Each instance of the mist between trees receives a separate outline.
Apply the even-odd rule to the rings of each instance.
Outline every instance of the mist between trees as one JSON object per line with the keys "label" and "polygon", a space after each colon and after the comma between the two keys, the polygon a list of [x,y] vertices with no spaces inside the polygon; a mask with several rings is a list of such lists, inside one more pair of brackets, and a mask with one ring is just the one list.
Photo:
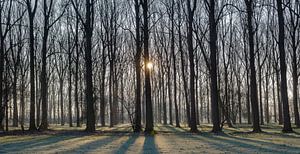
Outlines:
{"label": "mist between trees", "polygon": [[96,126],[113,126],[122,123],[130,123],[134,132],[144,131],[149,133],[153,132],[154,124],[188,125],[193,133],[198,131],[197,125],[204,123],[212,123],[212,132],[220,132],[225,124],[231,127],[238,123],[253,124],[253,132],[260,132],[262,124],[275,123],[283,124],[283,132],[291,132],[293,123],[300,128],[299,113],[298,85],[300,58],[299,50],[300,36],[300,5],[298,0],[207,0],[201,1],[191,0],[28,0],[1,0],[0,5],[0,129],[8,131],[8,126],[19,127],[31,130],[47,130],[50,123],[80,127],[84,123],[88,132],[95,131]]}

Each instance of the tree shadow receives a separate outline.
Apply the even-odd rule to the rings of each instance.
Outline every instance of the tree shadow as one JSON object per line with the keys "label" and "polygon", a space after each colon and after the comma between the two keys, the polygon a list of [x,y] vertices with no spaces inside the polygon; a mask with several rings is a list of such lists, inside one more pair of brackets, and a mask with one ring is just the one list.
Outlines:
{"label": "tree shadow", "polygon": [[177,134],[199,134],[200,132],[199,130],[199,133],[192,133],[181,127],[175,127],[170,125],[166,125],[164,126],[168,131],[166,132]]}
{"label": "tree shadow", "polygon": [[107,137],[103,139],[104,138],[94,140],[94,141],[81,145],[78,146],[78,147],[62,151],[59,152],[62,153],[87,153],[92,152],[104,146],[109,144],[121,136],[107,136]]}
{"label": "tree shadow", "polygon": [[127,141],[120,146],[114,153],[118,154],[125,153],[127,150],[128,152],[129,147],[133,145],[138,137],[139,137],[139,134],[134,134],[130,136]]}
{"label": "tree shadow", "polygon": [[[253,140],[245,138],[241,138],[233,136],[231,136],[225,133],[215,135],[211,133],[208,133],[204,132],[206,133],[202,133],[199,135],[188,135],[182,136],[180,137],[185,137],[196,140],[200,140],[203,142],[209,143],[211,146],[219,150],[231,152],[238,153],[244,150],[245,151],[252,153],[256,153],[257,152],[262,153],[266,152],[271,153],[296,153],[300,151],[300,147],[288,146],[283,144],[279,144],[273,143],[257,140]],[[289,149],[289,152],[285,151]]]}
{"label": "tree shadow", "polygon": [[[274,137],[279,137],[289,139],[289,138],[300,139],[300,135],[299,137],[300,134],[296,132],[290,133],[274,132],[270,132],[264,131],[258,134],[263,134]],[[236,131],[238,132],[232,132],[227,134],[234,135],[243,135],[256,134],[253,132],[242,132]]]}
{"label": "tree shadow", "polygon": [[159,152],[155,144],[155,136],[149,135],[145,135],[145,137],[142,153],[145,154],[158,154]]}
{"label": "tree shadow", "polygon": [[[179,137],[187,139],[191,139],[199,141],[208,143],[211,146],[221,151],[224,151],[240,153],[242,149],[252,153],[255,152],[261,152],[282,153],[297,153],[300,151],[300,147],[298,147],[282,144],[275,143],[264,141],[252,139],[236,137],[237,136],[230,135],[226,133],[220,133],[216,134],[209,132],[201,132],[197,134],[189,133],[189,132],[185,130],[185,132],[177,132],[179,131],[177,130],[181,128],[175,128],[169,125],[163,126],[165,127],[171,132],[173,133]],[[298,138],[294,136],[289,136],[285,134],[276,134],[263,132],[262,134],[267,134],[271,136],[272,138],[272,134],[277,135],[281,137],[292,138]]]}
{"label": "tree shadow", "polygon": [[27,150],[31,150],[32,148],[36,148],[45,146],[49,145],[62,141],[68,140],[77,137],[75,136],[59,136],[55,135],[53,136],[42,138],[33,139],[31,140],[21,141],[10,143],[5,143],[0,145],[0,148],[1,150],[9,153],[10,152],[18,153],[19,152],[23,152]]}

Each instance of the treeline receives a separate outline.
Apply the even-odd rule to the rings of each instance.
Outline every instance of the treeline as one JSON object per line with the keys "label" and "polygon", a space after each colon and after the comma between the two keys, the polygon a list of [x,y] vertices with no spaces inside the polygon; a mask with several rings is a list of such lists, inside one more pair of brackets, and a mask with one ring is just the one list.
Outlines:
{"label": "treeline", "polygon": [[197,125],[204,123],[213,123],[212,132],[220,132],[225,124],[231,127],[238,123],[253,124],[253,132],[261,132],[261,125],[272,123],[283,124],[283,132],[292,132],[292,122],[296,127],[300,127],[298,99],[299,94],[298,85],[300,58],[299,50],[300,38],[300,5],[298,0],[206,0],[202,1],[192,0],[24,0],[2,0],[0,5],[0,130],[8,130],[8,126],[27,128],[32,131],[37,130],[47,130],[50,124],[57,124],[81,127],[82,123],[86,125],[86,131],[95,131],[96,126],[113,126],[122,123],[131,123],[134,131],[139,133],[144,127],[146,132],[152,132],[155,123],[169,124],[179,126],[187,124],[193,133],[198,131]]}

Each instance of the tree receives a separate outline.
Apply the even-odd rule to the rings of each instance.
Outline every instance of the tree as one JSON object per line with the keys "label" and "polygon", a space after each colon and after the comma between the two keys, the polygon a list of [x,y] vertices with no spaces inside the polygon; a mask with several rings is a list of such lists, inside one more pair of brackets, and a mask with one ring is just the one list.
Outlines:
{"label": "tree", "polygon": [[298,80],[300,73],[299,75],[298,68],[299,68],[298,56],[297,51],[299,47],[299,42],[298,29],[300,24],[299,21],[299,17],[296,16],[298,15],[300,10],[299,7],[299,1],[295,1],[295,4],[290,4],[288,7],[290,19],[289,23],[290,23],[288,27],[289,27],[290,42],[292,50],[290,51],[291,53],[291,66],[292,76],[293,82],[292,80],[293,90],[293,100],[294,110],[295,124],[297,127],[300,127],[300,121],[298,107]]}
{"label": "tree", "polygon": [[30,124],[29,129],[30,131],[34,131],[37,130],[35,122],[35,51],[34,46],[35,46],[34,27],[34,19],[35,17],[38,4],[38,0],[35,0],[34,4],[31,0],[26,0],[27,12],[28,12],[29,28],[29,53],[30,59]]}
{"label": "tree", "polygon": [[142,128],[141,123],[141,57],[142,51],[141,47],[140,28],[140,4],[139,0],[135,0],[134,2],[135,14],[135,25],[136,23],[135,36],[136,49],[135,60],[135,68],[136,80],[136,84],[135,103],[136,101],[135,108],[135,121],[134,131],[136,132],[140,132]]}
{"label": "tree", "polygon": [[281,79],[280,83],[281,91],[281,98],[283,106],[283,118],[284,120],[282,132],[291,132],[293,131],[291,125],[290,119],[289,106],[287,90],[286,68],[286,63],[285,46],[285,42],[284,36],[285,38],[284,17],[283,13],[284,11],[282,5],[282,0],[276,0],[277,4],[278,22],[279,28],[278,41],[278,45],[280,65],[280,75]]}
{"label": "tree", "polygon": [[[22,18],[25,12],[25,11],[21,13],[19,17],[18,17],[14,20],[12,20],[13,2],[14,1],[10,0],[8,1],[4,1],[0,3],[0,21],[6,24],[4,24],[0,26],[0,130],[4,130],[2,123],[5,115],[5,109],[8,109],[7,104],[7,102],[5,102],[4,93],[5,95],[5,90],[3,89],[5,84],[4,81],[4,75],[8,72],[5,72],[4,68],[6,67],[4,66],[9,67],[5,65],[5,59],[7,59],[6,53],[6,45],[5,40],[9,33],[12,29]],[[16,118],[17,114],[15,114],[15,118],[14,119]],[[11,48],[13,48],[12,45]]]}
{"label": "tree", "polygon": [[48,90],[47,71],[47,51],[49,31],[50,31],[51,27],[63,16],[64,12],[59,15],[55,20],[51,22],[50,19],[52,15],[53,17],[53,0],[50,0],[48,3],[48,0],[43,0],[43,18],[44,16],[43,29],[42,48],[41,55],[42,63],[41,78],[40,83],[41,81],[41,91],[42,115],[42,119],[41,123],[39,127],[40,130],[44,130],[48,129]]}
{"label": "tree", "polygon": [[191,110],[191,117],[190,122],[191,132],[198,132],[196,121],[196,117],[195,98],[195,68],[194,60],[193,33],[193,21],[194,15],[196,8],[196,0],[193,1],[193,3],[192,5],[190,0],[187,0],[187,13],[188,17],[187,25],[188,23],[187,42],[189,56],[190,68],[190,92]]}
{"label": "tree", "polygon": [[218,86],[217,81],[218,83],[217,74],[217,22],[215,18],[215,0],[210,0],[210,2],[206,1],[206,5],[208,6],[209,18],[209,27],[210,35],[209,33],[210,39],[210,69],[209,67],[210,73],[210,79],[211,97],[211,111],[212,115],[213,127],[212,132],[219,132],[221,131],[219,115],[219,111],[218,96],[219,98],[218,90]]}
{"label": "tree", "polygon": [[[152,99],[151,96],[151,86],[150,75],[151,69],[146,67],[145,68],[145,88],[146,106],[146,126],[145,131],[146,133],[150,133],[154,130],[153,121]],[[143,11],[143,34],[144,52],[144,64],[145,66],[152,62],[150,61],[149,48],[149,36],[148,13],[148,0],[143,0],[141,3],[141,4]]]}
{"label": "tree", "polygon": [[71,0],[72,5],[84,28],[85,36],[85,56],[84,61],[85,59],[85,74],[86,90],[85,95],[86,99],[87,109],[86,113],[87,119],[86,131],[91,132],[95,131],[95,115],[94,102],[93,87],[92,58],[91,53],[92,55],[92,39],[93,35],[94,9],[94,0],[86,0],[85,3],[85,22],[81,15],[78,8],[73,0]]}
{"label": "tree", "polygon": [[253,132],[261,132],[261,129],[259,124],[259,120],[258,101],[257,90],[256,75],[255,62],[254,43],[254,39],[253,20],[253,9],[254,3],[253,5],[253,0],[245,0],[246,7],[247,13],[247,22],[249,47],[250,65],[250,82],[251,106],[252,110],[253,126]]}

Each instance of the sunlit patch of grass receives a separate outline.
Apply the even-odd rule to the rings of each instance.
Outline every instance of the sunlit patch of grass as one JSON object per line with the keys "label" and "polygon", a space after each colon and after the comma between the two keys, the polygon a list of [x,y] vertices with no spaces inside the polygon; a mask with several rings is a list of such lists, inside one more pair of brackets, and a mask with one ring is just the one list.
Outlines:
{"label": "sunlit patch of grass", "polygon": [[78,127],[72,126],[74,127],[69,127],[69,124],[64,124],[66,125],[62,126],[58,124],[57,125],[55,124],[50,124],[48,128],[52,130],[63,131],[78,131],[83,130],[85,129],[85,125],[80,126],[82,127]]}
{"label": "sunlit patch of grass", "polygon": [[179,128],[171,125],[167,125],[157,124],[157,126],[156,124],[154,128],[156,131],[156,133],[163,132],[183,132],[187,131],[184,129],[187,127],[182,126]]}

